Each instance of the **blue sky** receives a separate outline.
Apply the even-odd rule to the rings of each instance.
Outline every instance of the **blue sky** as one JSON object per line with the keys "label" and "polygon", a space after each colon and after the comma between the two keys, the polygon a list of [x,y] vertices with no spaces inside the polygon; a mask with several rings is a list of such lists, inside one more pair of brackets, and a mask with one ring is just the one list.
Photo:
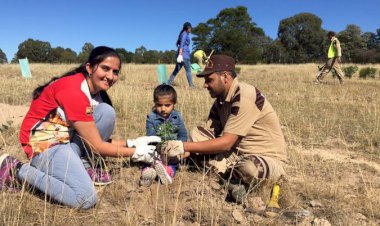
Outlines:
{"label": "blue sky", "polygon": [[91,42],[94,46],[105,45],[116,48],[123,48],[132,52],[143,44],[147,49],[164,50],[175,49],[175,42],[178,34],[184,22],[189,21],[194,26],[216,16],[222,9],[239,6],[246,6],[253,22],[263,29],[267,35],[274,39],[277,35],[277,31],[280,20],[290,17],[302,12],[312,13],[320,17],[323,22],[322,27],[327,30],[342,31],[349,24],[355,24],[361,27],[363,32],[369,31],[374,33],[380,26],[380,0],[345,1],[341,0],[216,0],[194,0],[190,1],[160,0],[109,0],[103,1],[91,0],[1,0],[0,27],[0,47],[10,61],[18,49],[18,45],[29,38],[49,42],[53,48],[59,46],[66,48],[70,48],[78,53],[85,42]]}

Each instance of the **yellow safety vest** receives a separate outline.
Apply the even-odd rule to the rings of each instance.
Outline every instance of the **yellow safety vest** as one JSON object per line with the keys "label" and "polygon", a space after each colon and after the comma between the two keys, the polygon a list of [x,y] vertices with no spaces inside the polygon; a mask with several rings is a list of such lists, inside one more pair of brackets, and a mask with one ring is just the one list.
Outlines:
{"label": "yellow safety vest", "polygon": [[328,58],[332,58],[337,57],[337,50],[334,45],[334,43],[336,40],[336,39],[334,36],[331,40],[331,41],[328,51]]}
{"label": "yellow safety vest", "polygon": [[203,50],[198,50],[194,53],[194,57],[202,58],[204,54],[205,54]]}

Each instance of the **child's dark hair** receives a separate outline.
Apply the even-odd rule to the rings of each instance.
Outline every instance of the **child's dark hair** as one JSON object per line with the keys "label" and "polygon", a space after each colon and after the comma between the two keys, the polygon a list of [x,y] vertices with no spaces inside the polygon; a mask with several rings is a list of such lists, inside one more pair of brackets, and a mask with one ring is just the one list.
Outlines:
{"label": "child's dark hair", "polygon": [[159,97],[167,95],[170,95],[172,98],[173,103],[176,104],[177,100],[177,94],[174,88],[170,85],[164,84],[162,84],[158,86],[154,89],[153,96],[155,104],[157,102]]}
{"label": "child's dark hair", "polygon": [[[41,94],[45,87],[46,87],[50,84],[58,79],[69,76],[79,73],[82,73],[85,77],[89,76],[89,75],[86,69],[86,64],[89,63],[91,68],[92,67],[98,67],[98,65],[108,57],[115,57],[119,59],[120,63],[119,69],[121,69],[121,61],[120,57],[117,52],[113,49],[109,47],[104,46],[101,46],[94,48],[91,52],[86,62],[85,62],[78,67],[72,70],[67,72],[59,77],[54,77],[49,81],[43,85],[38,86],[33,92],[32,97],[33,95],[33,100],[38,98]],[[104,101],[112,106],[111,100],[105,91],[100,91],[101,96]]]}

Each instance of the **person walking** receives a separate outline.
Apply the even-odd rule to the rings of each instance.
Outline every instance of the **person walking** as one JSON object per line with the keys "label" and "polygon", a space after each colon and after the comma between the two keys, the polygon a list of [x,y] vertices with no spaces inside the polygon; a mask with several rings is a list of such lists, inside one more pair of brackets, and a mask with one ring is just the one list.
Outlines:
{"label": "person walking", "polygon": [[192,81],[190,57],[190,39],[189,34],[190,34],[192,30],[192,26],[189,22],[185,22],[182,29],[179,34],[178,37],[176,44],[177,48],[177,56],[175,68],[169,78],[168,83],[171,86],[173,82],[178,73],[183,66],[185,68],[187,80],[190,87],[194,87],[193,81]]}
{"label": "person walking", "polygon": [[114,85],[119,79],[121,67],[120,57],[114,49],[104,46],[99,46],[92,50],[87,61],[78,67],[66,73],[60,77],[55,77],[45,84],[36,88],[33,93],[33,100],[20,128],[19,140],[23,149],[30,161],[26,164],[7,154],[0,155],[0,190],[4,189],[13,188],[16,184],[25,182],[44,193],[54,201],[73,208],[86,209],[93,207],[97,202],[97,194],[91,177],[83,164],[82,159],[90,155],[116,157],[131,157],[132,161],[153,162],[155,146],[149,144],[162,141],[158,136],[145,136],[125,141],[111,140],[111,135],[114,129],[116,116],[112,103],[106,91]]}
{"label": "person walking", "polygon": [[323,83],[323,80],[326,75],[333,69],[334,69],[341,85],[342,84],[344,83],[344,76],[345,76],[340,66],[341,60],[342,52],[339,40],[338,39],[335,32],[331,31],[329,32],[328,32],[327,36],[330,41],[330,43],[327,55],[328,55],[328,59],[325,65],[320,69],[321,71],[317,77],[316,79],[316,83],[318,84]]}

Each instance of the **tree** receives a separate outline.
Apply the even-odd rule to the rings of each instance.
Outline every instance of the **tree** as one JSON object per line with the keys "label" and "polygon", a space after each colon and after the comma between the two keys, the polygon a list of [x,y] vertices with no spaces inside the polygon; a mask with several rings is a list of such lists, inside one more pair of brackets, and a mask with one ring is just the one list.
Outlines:
{"label": "tree", "polygon": [[224,9],[214,18],[208,20],[207,23],[201,23],[193,29],[194,38],[193,38],[195,49],[199,48],[208,52],[212,49],[214,49],[216,53],[222,53],[233,57],[238,61],[242,63],[256,63],[260,57],[262,50],[261,41],[266,38],[263,29],[259,28],[252,20],[247,11],[247,7],[239,6],[235,8],[228,8]]}
{"label": "tree", "polygon": [[367,46],[365,41],[362,36],[362,32],[360,27],[356,25],[352,24],[348,25],[344,31],[340,32],[339,32],[337,36],[340,41],[342,49],[342,56],[346,61],[351,62],[363,62],[362,53],[363,51],[367,49],[366,46]]}
{"label": "tree", "polygon": [[281,42],[287,51],[288,55],[287,63],[303,63],[308,62],[312,60],[317,60],[324,52],[323,45],[325,33],[321,26],[322,20],[318,16],[308,13],[301,13],[291,17],[287,18],[280,21],[278,32],[278,37]]}
{"label": "tree", "polygon": [[77,55],[74,51],[69,48],[64,49],[64,48],[58,46],[58,47],[52,49],[49,56],[49,62],[52,63],[73,63],[77,62]]}
{"label": "tree", "polygon": [[279,39],[276,39],[268,45],[266,47],[263,54],[263,62],[268,63],[277,63],[279,64],[287,62],[288,56],[285,48]]}
{"label": "tree", "polygon": [[377,35],[375,33],[371,32],[366,32],[362,34],[363,41],[367,44],[366,45],[367,49],[375,49],[377,45]]}
{"label": "tree", "polygon": [[115,50],[119,55],[121,59],[122,62],[127,63],[128,63],[132,62],[133,54],[133,53],[128,51],[123,48],[116,48]]}
{"label": "tree", "polygon": [[41,63],[44,63],[49,61],[49,56],[52,49],[50,43],[48,42],[39,41],[39,40],[28,39],[20,44],[18,47],[18,50],[13,60],[11,61],[14,62],[20,59],[28,57],[29,62]]}
{"label": "tree", "polygon": [[148,50],[144,52],[144,59],[143,63],[152,64],[156,64],[160,62],[161,62],[161,58],[163,54],[162,55],[162,51],[152,50]]}
{"label": "tree", "polygon": [[81,64],[82,63],[87,61],[90,54],[93,49],[94,49],[94,45],[90,43],[86,42],[82,48],[82,49],[78,56],[78,60]]}
{"label": "tree", "polygon": [[133,58],[133,62],[137,64],[140,64],[144,62],[144,54],[147,50],[144,46],[140,46],[142,47],[136,48],[135,53]]}
{"label": "tree", "polygon": [[209,45],[212,37],[211,28],[205,23],[201,23],[194,27],[194,29],[192,31],[193,34],[196,34],[196,36],[192,38],[194,49],[194,50],[199,49],[201,49],[205,51],[209,51],[210,49],[208,45]]}
{"label": "tree", "polygon": [[3,64],[8,62],[6,55],[2,50],[1,48],[0,51],[0,64]]}
{"label": "tree", "polygon": [[71,49],[70,48],[66,48],[62,53],[60,58],[60,62],[65,63],[76,63],[78,61],[77,58],[77,53]]}
{"label": "tree", "polygon": [[49,63],[59,63],[60,61],[61,56],[64,50],[64,48],[57,46],[59,47],[54,48],[53,47],[51,51],[50,52],[49,57],[48,59]]}
{"label": "tree", "polygon": [[176,51],[174,50],[167,50],[163,52],[161,60],[161,63],[168,64],[172,64],[176,63],[176,57],[175,59],[176,53]]}

